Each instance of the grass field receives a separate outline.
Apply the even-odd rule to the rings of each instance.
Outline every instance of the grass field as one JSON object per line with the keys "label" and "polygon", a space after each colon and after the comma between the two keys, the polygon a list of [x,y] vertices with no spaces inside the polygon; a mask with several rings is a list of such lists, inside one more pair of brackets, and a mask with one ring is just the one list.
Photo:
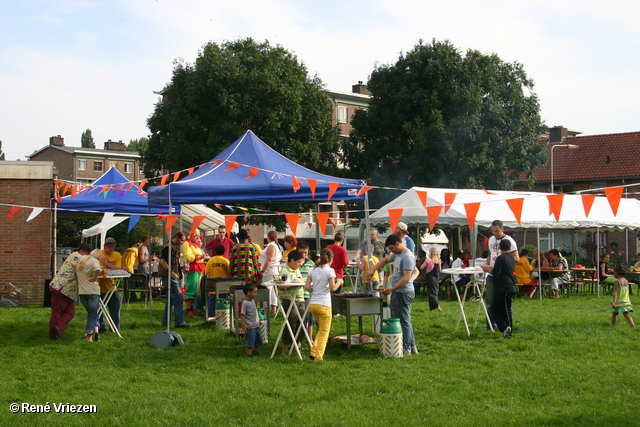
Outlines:
{"label": "grass field", "polygon": [[[0,426],[29,426],[107,425],[118,426],[157,425],[188,426],[305,425],[318,426],[403,425],[640,425],[640,330],[630,328],[622,316],[615,327],[610,326],[609,296],[598,298],[587,293],[553,300],[515,300],[514,340],[500,340],[499,335],[478,327],[468,338],[463,328],[454,332],[458,303],[442,301],[443,313],[429,312],[424,295],[419,295],[413,303],[413,322],[420,354],[399,359],[382,359],[377,346],[361,346],[348,353],[344,345],[331,341],[323,364],[278,354],[272,361],[269,357],[281,320],[275,319],[268,343],[257,358],[244,358],[244,343],[200,320],[187,319],[194,328],[180,331],[186,346],[160,350],[148,344],[160,326],[162,302],[154,302],[154,324],[149,326],[149,312],[140,302],[122,309],[123,340],[112,334],[104,334],[99,344],[82,341],[86,314],[81,305],[61,341],[47,340],[49,309],[25,307],[0,309],[0,352],[2,363]],[[51,405],[55,403],[97,405],[97,414],[37,413],[11,413],[10,404]],[[333,319],[332,334],[345,334],[344,316]],[[637,294],[631,297],[638,307]]]}

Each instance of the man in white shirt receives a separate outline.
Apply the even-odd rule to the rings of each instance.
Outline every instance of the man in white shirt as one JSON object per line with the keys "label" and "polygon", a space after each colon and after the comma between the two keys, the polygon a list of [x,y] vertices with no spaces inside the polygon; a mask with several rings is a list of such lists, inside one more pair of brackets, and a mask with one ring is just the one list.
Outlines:
{"label": "man in white shirt", "polygon": [[516,262],[519,260],[519,256],[516,243],[512,238],[504,233],[504,227],[502,221],[498,220],[493,220],[491,227],[492,236],[489,240],[488,247],[490,254],[485,264],[480,268],[487,274],[486,281],[486,304],[490,319],[494,329],[498,328],[492,316],[491,307],[494,296],[494,289],[492,272],[495,261],[501,253],[500,246],[500,242],[503,240],[508,240],[511,244],[509,253],[513,255]]}

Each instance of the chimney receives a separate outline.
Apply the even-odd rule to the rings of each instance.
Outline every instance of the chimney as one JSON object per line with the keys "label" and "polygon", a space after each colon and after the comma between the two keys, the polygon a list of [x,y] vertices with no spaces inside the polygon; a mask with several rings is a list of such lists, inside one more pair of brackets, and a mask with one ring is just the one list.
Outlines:
{"label": "chimney", "polygon": [[108,141],[104,143],[104,149],[106,150],[119,151],[126,151],[126,149],[125,145],[121,140],[117,142],[109,140]]}
{"label": "chimney", "polygon": [[368,89],[366,85],[364,85],[362,81],[358,81],[357,85],[352,85],[352,93],[371,95],[372,95],[370,91]]}
{"label": "chimney", "polygon": [[549,128],[549,144],[561,143],[563,139],[567,137],[568,135],[568,129],[561,126],[554,126],[556,127]]}
{"label": "chimney", "polygon": [[64,138],[59,135],[55,136],[50,137],[50,146],[64,146]]}

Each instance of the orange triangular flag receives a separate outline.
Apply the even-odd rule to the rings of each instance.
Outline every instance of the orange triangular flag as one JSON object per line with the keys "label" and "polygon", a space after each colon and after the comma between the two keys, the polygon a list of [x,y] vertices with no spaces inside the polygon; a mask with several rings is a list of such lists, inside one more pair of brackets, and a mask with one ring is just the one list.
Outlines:
{"label": "orange triangular flag", "polygon": [[293,235],[296,236],[297,232],[298,218],[298,214],[285,214],[286,219],[289,226]]}
{"label": "orange triangular flag", "polygon": [[187,170],[189,175],[193,173],[195,169],[195,167],[192,167]]}
{"label": "orange triangular flag", "polygon": [[178,180],[180,176],[181,171],[174,173],[172,180],[172,182],[174,182],[178,181]]}
{"label": "orange triangular flag", "polygon": [[521,198],[517,199],[507,199],[506,201],[514,215],[519,225],[522,226],[521,222],[521,218],[523,206],[524,198]]}
{"label": "orange triangular flag", "polygon": [[160,186],[162,186],[166,185],[167,180],[168,178],[168,174],[167,174],[163,176],[162,176],[160,184]]}
{"label": "orange triangular flag", "polygon": [[436,225],[438,217],[442,211],[442,206],[430,206],[426,207],[429,223],[429,227],[430,231],[433,231]]}
{"label": "orange triangular flag", "polygon": [[59,202],[63,199],[62,198],[59,194],[56,194],[56,198],[55,196],[57,202]]}
{"label": "orange triangular flag", "polygon": [[585,213],[586,217],[588,218],[591,209],[594,202],[596,198],[596,194],[586,194],[581,196]]}
{"label": "orange triangular flag", "polygon": [[21,206],[13,206],[10,211],[7,217],[7,220],[13,217],[21,208]]}
{"label": "orange triangular flag", "polygon": [[421,202],[422,206],[426,207],[427,205],[427,192],[425,191],[420,191],[416,190],[416,192]]}
{"label": "orange triangular flag", "polygon": [[239,163],[235,162],[229,162],[229,164],[225,170],[223,171],[229,171],[237,168],[241,165]]}
{"label": "orange triangular flag", "polygon": [[329,191],[327,200],[330,201],[333,196],[337,190],[340,184],[335,182],[329,182]]}
{"label": "orange triangular flag", "polygon": [[480,202],[475,202],[477,203],[470,203],[464,204],[464,207],[467,215],[467,219],[470,230],[474,228],[475,224],[475,220],[480,206]]}
{"label": "orange triangular flag", "polygon": [[122,189],[125,185],[125,183],[123,183],[117,186],[112,188],[112,190],[118,190]]}
{"label": "orange triangular flag", "polygon": [[259,169],[252,167],[251,166],[249,173],[245,179],[249,179],[256,176],[259,172]]}
{"label": "orange triangular flag", "polygon": [[374,188],[375,187],[369,186],[362,186],[358,192],[356,196],[356,197],[360,197],[361,196],[370,190]]}
{"label": "orange triangular flag", "polygon": [[318,212],[320,213],[316,213],[316,219],[320,228],[320,230],[322,234],[322,236],[326,235],[326,227],[330,212]]}
{"label": "orange triangular flag", "polygon": [[317,183],[315,179],[312,179],[308,178],[306,179],[309,185],[312,197],[313,198],[315,198],[316,183]]}
{"label": "orange triangular flag", "polygon": [[617,187],[604,188],[604,192],[608,200],[615,217],[617,215],[620,201],[624,191],[624,187],[621,186]]}
{"label": "orange triangular flag", "polygon": [[330,221],[334,228],[334,230],[337,225],[337,222],[335,218],[329,217],[329,221]]}
{"label": "orange triangular flag", "polygon": [[395,231],[396,227],[402,216],[403,210],[403,208],[399,208],[397,209],[388,209],[388,213],[390,222],[391,230],[392,234]]}
{"label": "orange triangular flag", "polygon": [[446,213],[448,211],[455,200],[457,193],[445,193],[445,201],[444,212]]}
{"label": "orange triangular flag", "polygon": [[134,186],[134,182],[130,182],[126,189],[125,188],[125,193],[129,191]]}
{"label": "orange triangular flag", "polygon": [[191,229],[189,234],[192,235],[194,234],[195,230],[199,227],[202,222],[206,217],[207,216],[201,215],[197,215],[199,216],[194,216],[193,219]]}
{"label": "orange triangular flag", "polygon": [[72,187],[72,191],[71,196],[73,198],[76,196],[77,190],[78,185],[77,187],[77,185],[73,185]]}
{"label": "orange triangular flag", "polygon": [[313,225],[313,224],[314,223],[310,222],[306,224],[309,226],[310,229]]}
{"label": "orange triangular flag", "polygon": [[554,194],[547,196],[549,203],[549,215],[553,214],[558,222],[559,219],[563,203],[564,194]]}
{"label": "orange triangular flag", "polygon": [[112,184],[108,185],[101,186],[101,189],[98,195],[110,190],[112,185]]}
{"label": "orange triangular flag", "polygon": [[144,179],[140,181],[140,184],[138,190],[138,194],[142,194],[143,190],[143,187],[146,185],[147,181],[148,180]]}
{"label": "orange triangular flag", "polygon": [[167,215],[166,218],[165,231],[167,235],[171,235],[171,230],[173,226],[177,220],[179,216],[180,215]]}
{"label": "orange triangular flag", "polygon": [[293,191],[296,192],[299,190],[302,184],[302,183],[296,176],[292,176],[292,183]]}
{"label": "orange triangular flag", "polygon": [[237,215],[225,215],[225,222],[227,233],[226,231],[227,237],[229,237],[232,230],[237,217]]}
{"label": "orange triangular flag", "polygon": [[68,183],[67,182],[64,186],[64,187],[62,191],[62,195],[65,196],[68,191],[70,187],[70,184]]}

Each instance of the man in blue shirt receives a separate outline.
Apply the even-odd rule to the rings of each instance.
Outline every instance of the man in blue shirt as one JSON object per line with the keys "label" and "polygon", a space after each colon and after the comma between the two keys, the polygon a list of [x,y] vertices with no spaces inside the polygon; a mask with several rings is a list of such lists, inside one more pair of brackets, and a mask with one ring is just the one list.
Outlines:
{"label": "man in blue shirt", "polygon": [[411,321],[411,303],[415,296],[415,292],[413,284],[413,276],[415,268],[415,258],[413,254],[403,243],[400,237],[394,234],[389,236],[385,242],[385,246],[390,253],[369,270],[368,275],[370,281],[373,273],[387,264],[393,261],[394,265],[392,279],[392,287],[385,289],[381,294],[386,295],[391,294],[391,308],[394,316],[400,319],[403,335],[403,345],[404,355],[418,354],[414,333]]}
{"label": "man in blue shirt", "polygon": [[411,237],[410,237],[408,232],[408,228],[406,224],[402,222],[398,222],[394,234],[400,238],[404,246],[406,246],[409,251],[415,255],[415,243]]}

